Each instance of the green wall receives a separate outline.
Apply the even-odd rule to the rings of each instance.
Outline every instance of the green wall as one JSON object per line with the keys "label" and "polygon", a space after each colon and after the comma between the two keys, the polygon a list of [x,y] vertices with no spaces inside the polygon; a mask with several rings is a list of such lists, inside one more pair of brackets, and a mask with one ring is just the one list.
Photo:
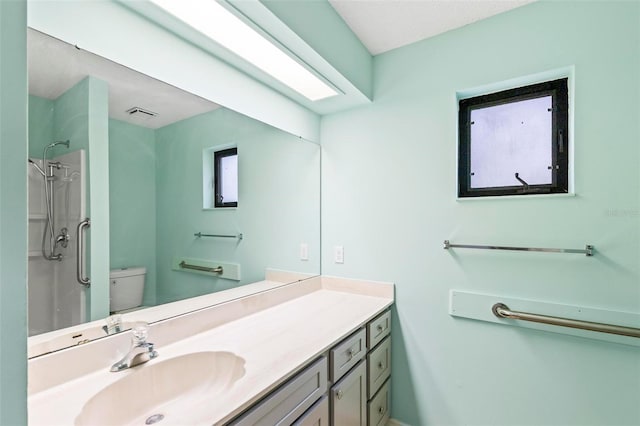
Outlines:
{"label": "green wall", "polygon": [[[53,101],[53,122],[54,140],[69,140],[70,144],[69,148],[62,146],[57,146],[51,149],[51,158],[66,153],[70,150],[82,149],[89,150],[89,88],[90,78],[85,78],[69,89]],[[47,144],[54,141],[49,141]]]}
{"label": "green wall", "polygon": [[54,116],[55,106],[54,101],[36,96],[29,95],[28,102],[28,113],[29,157],[42,158],[43,150],[46,146],[54,141]]}
{"label": "green wall", "polygon": [[[171,271],[173,257],[200,258],[241,264],[241,284],[263,280],[266,267],[317,274],[320,268],[319,243],[319,173],[320,151],[319,146],[227,109],[221,108],[156,130],[157,180],[157,296],[160,303],[204,294],[237,286],[239,282],[184,272]],[[209,147],[237,145],[239,158],[239,207],[231,209],[203,209],[202,176],[203,152]],[[199,231],[206,233],[244,233],[243,241],[209,238],[195,239],[193,234]],[[310,261],[298,261],[299,245],[302,241],[309,244]]]}
{"label": "green wall", "polygon": [[27,421],[27,409],[26,404],[27,380],[26,343],[27,336],[26,313],[27,235],[27,98],[26,50],[26,0],[0,1],[0,379],[0,425],[24,425]]}
{"label": "green wall", "polygon": [[156,304],[155,284],[156,280],[156,154],[154,130],[111,119],[109,119],[109,204],[111,225],[110,230],[110,268],[117,268],[143,266],[147,269],[143,305],[151,306]]}
{"label": "green wall", "polygon": [[[450,289],[631,312],[640,312],[640,131],[638,125],[640,114],[640,2],[539,2],[376,57],[374,61],[374,103],[370,106],[322,118],[323,174],[322,222],[323,274],[395,281],[397,303],[393,318],[392,417],[413,426],[457,424],[534,425],[640,424],[640,359],[637,347],[451,317],[448,312]],[[456,201],[456,91],[575,65],[575,196]],[[459,243],[581,248],[589,242],[597,248],[596,257],[562,254],[442,250],[445,238]],[[333,264],[332,251],[334,245],[344,245],[345,264]]]}
{"label": "green wall", "polygon": [[[229,110],[219,109],[154,130],[110,119],[109,141],[111,238],[110,242],[111,268],[144,265],[147,269],[144,304],[151,305],[192,297],[263,279],[266,267],[318,274],[320,267],[319,238],[319,172],[320,150],[318,146]],[[203,209],[203,156],[206,149],[231,145],[238,146],[240,160],[239,181],[240,207],[231,209]],[[174,257],[206,259],[241,264],[241,281],[229,280],[171,270]],[[244,240],[195,239],[193,235],[197,231],[219,233],[244,233]],[[310,258],[307,262],[297,259],[300,242],[308,242]]]}

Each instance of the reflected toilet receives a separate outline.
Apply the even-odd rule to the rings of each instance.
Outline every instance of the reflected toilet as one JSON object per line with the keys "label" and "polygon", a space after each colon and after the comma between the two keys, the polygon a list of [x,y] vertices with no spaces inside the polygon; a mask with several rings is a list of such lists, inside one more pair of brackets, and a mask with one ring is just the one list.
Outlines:
{"label": "reflected toilet", "polygon": [[110,271],[110,313],[124,313],[142,308],[143,293],[146,273],[146,268],[142,267],[127,267],[129,268],[114,269]]}

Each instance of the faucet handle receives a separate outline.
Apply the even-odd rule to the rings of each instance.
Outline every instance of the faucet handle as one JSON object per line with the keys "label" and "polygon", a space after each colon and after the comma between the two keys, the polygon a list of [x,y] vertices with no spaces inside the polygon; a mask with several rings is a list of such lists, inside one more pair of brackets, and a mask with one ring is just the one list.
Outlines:
{"label": "faucet handle", "polygon": [[147,339],[149,326],[148,323],[142,321],[133,323],[132,329],[133,337],[133,342],[137,344],[142,343],[146,343]]}

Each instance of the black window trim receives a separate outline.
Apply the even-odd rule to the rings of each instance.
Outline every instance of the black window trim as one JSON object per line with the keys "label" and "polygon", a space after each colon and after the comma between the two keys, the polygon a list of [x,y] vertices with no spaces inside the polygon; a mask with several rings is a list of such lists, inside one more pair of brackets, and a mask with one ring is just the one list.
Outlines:
{"label": "black window trim", "polygon": [[[458,198],[464,198],[495,196],[564,193],[568,193],[569,140],[568,124],[568,77],[549,81],[459,100],[459,116],[458,120],[459,130],[458,153]],[[471,188],[470,180],[470,118],[472,110],[482,108],[542,97],[552,95],[552,126],[554,137],[552,144],[552,162],[555,167],[552,171],[552,183],[543,185],[531,185],[526,188],[522,185],[503,187],[481,188]]]}
{"label": "black window trim", "polygon": [[234,148],[230,148],[217,151],[214,152],[214,207],[218,208],[237,207],[238,202],[224,202],[221,198],[221,180],[219,175],[221,167],[221,160],[224,158],[236,155],[237,157],[237,147],[232,147]]}

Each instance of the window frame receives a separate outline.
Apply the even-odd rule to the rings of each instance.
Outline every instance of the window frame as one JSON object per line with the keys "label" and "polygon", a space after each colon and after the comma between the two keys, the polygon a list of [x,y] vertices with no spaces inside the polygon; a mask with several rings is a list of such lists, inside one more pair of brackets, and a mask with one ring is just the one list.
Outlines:
{"label": "window frame", "polygon": [[[569,192],[569,114],[568,77],[462,99],[458,100],[458,128],[459,132],[458,145],[458,198],[545,194],[551,194],[558,193],[565,194]],[[552,96],[552,139],[551,143],[552,157],[552,180],[551,184],[531,185],[518,185],[499,187],[471,188],[471,113],[474,109],[478,109],[538,98],[547,96]]]}
{"label": "window frame", "polygon": [[220,176],[221,164],[222,159],[228,157],[234,156],[238,156],[238,152],[237,147],[230,148],[214,151],[214,159],[213,163],[214,169],[214,208],[221,208],[238,207],[238,201],[230,202],[223,202],[219,201],[221,196],[221,190],[222,180]]}

